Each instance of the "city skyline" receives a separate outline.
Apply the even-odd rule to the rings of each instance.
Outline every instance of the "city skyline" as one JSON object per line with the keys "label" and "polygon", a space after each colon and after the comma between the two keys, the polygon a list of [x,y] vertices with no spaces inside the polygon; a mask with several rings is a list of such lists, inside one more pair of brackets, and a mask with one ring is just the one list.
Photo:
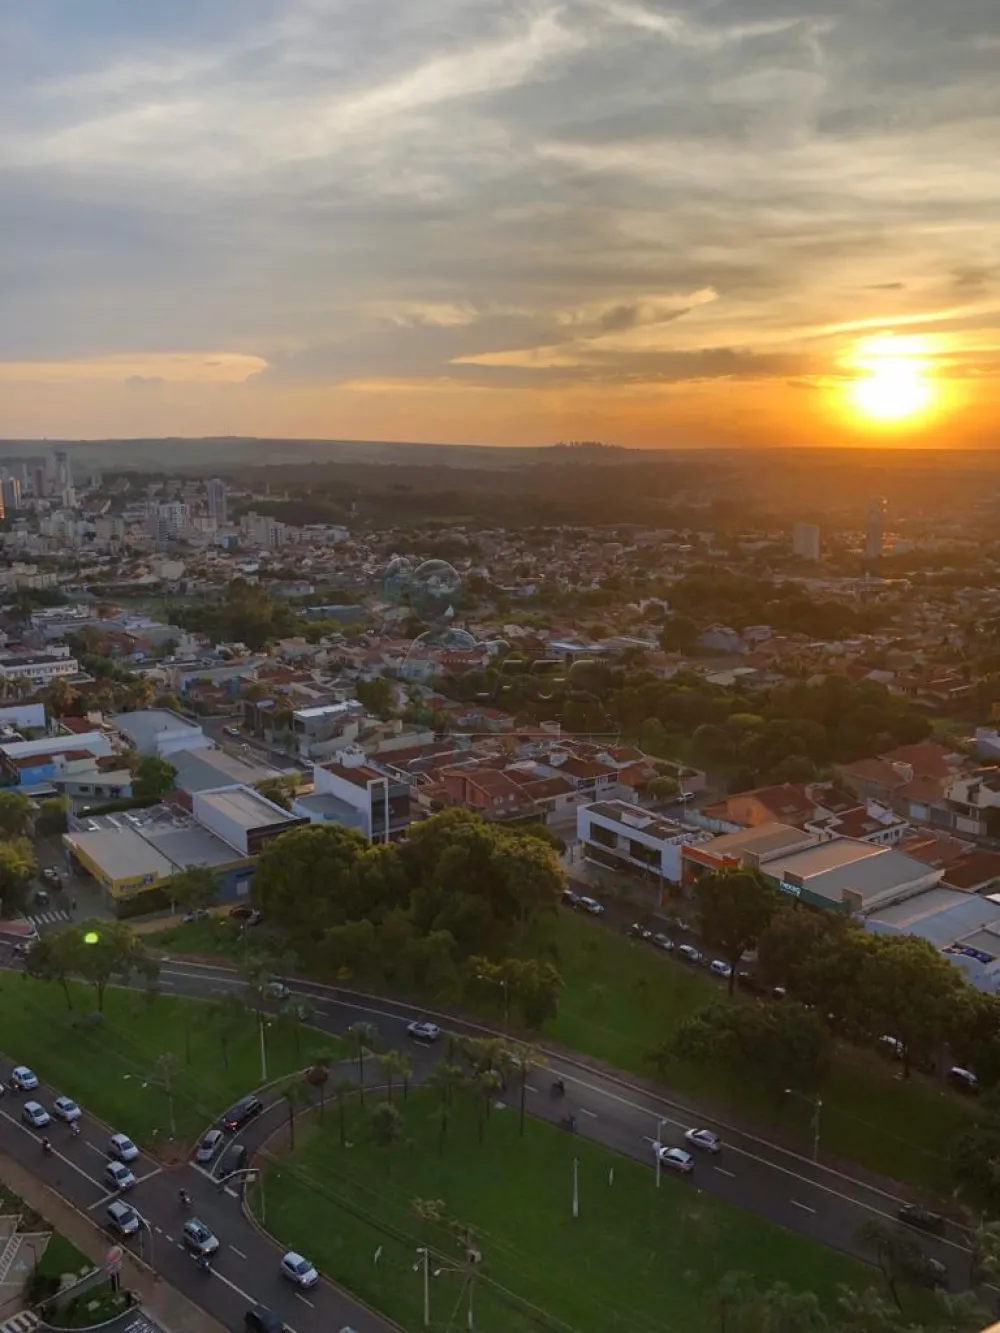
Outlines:
{"label": "city skyline", "polygon": [[671,8],[628,0],[574,4],[416,0],[403,19],[386,5],[301,0],[132,6],[99,0],[83,14],[65,0],[49,0],[0,19],[0,197],[7,251],[0,272],[0,437],[235,434],[526,444],[594,437],[634,446],[863,444],[989,446],[1000,398],[1000,275],[994,246],[1000,187],[990,165],[1000,123],[1000,15],[988,0],[891,0],[878,8],[836,0],[681,0]]}

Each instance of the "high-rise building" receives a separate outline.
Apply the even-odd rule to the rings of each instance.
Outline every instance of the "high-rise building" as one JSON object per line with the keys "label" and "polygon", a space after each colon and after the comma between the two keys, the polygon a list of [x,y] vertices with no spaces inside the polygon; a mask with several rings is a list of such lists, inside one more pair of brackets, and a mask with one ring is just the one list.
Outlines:
{"label": "high-rise building", "polygon": [[878,561],[882,557],[887,503],[884,498],[875,498],[869,502],[867,518],[865,546],[865,557],[867,561],[873,563]]}
{"label": "high-rise building", "polygon": [[220,525],[224,525],[227,521],[228,501],[228,489],[226,483],[221,478],[214,478],[207,483],[207,503],[209,516],[215,518]]}
{"label": "high-rise building", "polygon": [[55,478],[55,489],[59,494],[73,485],[72,473],[69,455],[64,449],[55,452],[54,458]]}
{"label": "high-rise building", "polygon": [[796,522],[793,527],[792,546],[793,554],[800,558],[811,561],[818,561],[820,557],[820,530],[817,525],[803,522]]}
{"label": "high-rise building", "polygon": [[21,509],[21,483],[19,478],[11,474],[4,468],[0,477],[2,481],[2,497],[5,514]]}

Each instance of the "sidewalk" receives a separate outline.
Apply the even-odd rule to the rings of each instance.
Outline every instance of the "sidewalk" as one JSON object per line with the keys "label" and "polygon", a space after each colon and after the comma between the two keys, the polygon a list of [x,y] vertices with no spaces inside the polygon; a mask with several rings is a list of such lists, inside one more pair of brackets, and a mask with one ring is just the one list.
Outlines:
{"label": "sidewalk", "polygon": [[[102,1231],[86,1217],[11,1158],[0,1153],[0,1179],[95,1264],[103,1265],[110,1242]],[[139,1294],[142,1309],[168,1333],[227,1333],[222,1325],[138,1262],[126,1250],[122,1270],[123,1286]]]}

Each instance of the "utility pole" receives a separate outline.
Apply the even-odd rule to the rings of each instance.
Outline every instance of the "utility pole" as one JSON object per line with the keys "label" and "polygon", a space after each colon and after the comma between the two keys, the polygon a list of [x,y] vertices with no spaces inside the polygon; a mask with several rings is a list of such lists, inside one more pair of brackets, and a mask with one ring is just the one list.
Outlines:
{"label": "utility pole", "polygon": [[430,1283],[429,1248],[424,1246],[419,1248],[417,1252],[422,1258],[423,1282],[423,1323],[425,1327],[430,1327]]}
{"label": "utility pole", "polygon": [[579,1195],[578,1158],[573,1158],[573,1184],[572,1207],[572,1215],[574,1219],[579,1218]]}

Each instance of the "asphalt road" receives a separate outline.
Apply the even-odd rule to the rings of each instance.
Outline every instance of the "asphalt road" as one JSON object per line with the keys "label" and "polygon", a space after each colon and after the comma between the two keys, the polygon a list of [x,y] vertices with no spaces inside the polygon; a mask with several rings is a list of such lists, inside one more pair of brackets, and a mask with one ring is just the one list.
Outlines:
{"label": "asphalt road", "polygon": [[[552,1057],[548,1066],[529,1073],[527,1103],[532,1114],[557,1123],[572,1111],[579,1134],[650,1165],[650,1188],[656,1187],[651,1146],[654,1139],[681,1146],[685,1130],[695,1124],[719,1132],[724,1146],[719,1156],[698,1155],[694,1173],[683,1186],[702,1190],[796,1232],[866,1260],[854,1241],[860,1223],[873,1219],[892,1224],[901,1201],[890,1183],[865,1182],[711,1118],[694,1121],[682,1104],[563,1057]],[[396,1327],[326,1281],[306,1294],[295,1291],[278,1273],[281,1249],[243,1217],[238,1190],[214,1181],[210,1170],[191,1163],[166,1170],[144,1156],[133,1166],[139,1182],[127,1196],[151,1227],[136,1249],[173,1285],[232,1329],[240,1329],[246,1309],[257,1302],[275,1311],[293,1333],[334,1333],[346,1327],[359,1333],[382,1333]],[[0,1100],[0,1149],[14,1156],[100,1225],[112,1195],[102,1182],[109,1129],[85,1115],[80,1138],[72,1139],[66,1126],[56,1123],[47,1131],[57,1151],[47,1158],[37,1145],[41,1134],[24,1126],[19,1119],[23,1097],[9,1093]],[[405,1030],[417,1012],[406,1005],[305,982],[291,987],[313,1006],[312,1024],[332,1034],[343,1034],[352,1022],[367,1021],[377,1026],[381,1047],[405,1047],[414,1061],[414,1082],[429,1073],[442,1055],[441,1047],[415,1044]],[[243,985],[230,971],[210,964],[164,961],[160,982],[169,993],[204,998]],[[210,1276],[199,1272],[179,1240],[187,1216],[198,1216],[220,1239],[222,1246]],[[953,1290],[968,1286],[969,1261],[961,1230],[952,1228],[944,1238],[920,1236],[922,1247],[947,1265]],[[263,1114],[236,1137],[253,1153],[285,1118],[283,1103],[272,1100]],[[451,1030],[482,1034],[477,1025],[442,1019]],[[32,1095],[49,1109],[58,1090],[44,1088]],[[6,1084],[17,1050],[9,1050],[0,1076]],[[193,1201],[189,1214],[178,1202],[178,1189],[186,1188]],[[550,1087],[555,1077],[564,1079],[565,1096],[554,1096]],[[378,1070],[366,1067],[366,1081],[379,1082]],[[513,1087],[507,1096],[515,1103],[520,1089]]]}

